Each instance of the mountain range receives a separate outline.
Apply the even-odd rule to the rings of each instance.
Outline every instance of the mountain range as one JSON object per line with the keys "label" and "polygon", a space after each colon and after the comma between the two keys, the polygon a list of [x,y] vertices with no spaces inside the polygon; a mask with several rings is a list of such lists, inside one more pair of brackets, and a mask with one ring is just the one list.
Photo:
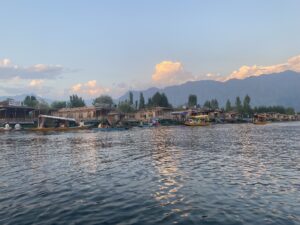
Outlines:
{"label": "mountain range", "polygon": [[[157,92],[165,93],[168,98],[170,103],[174,106],[179,106],[187,103],[189,94],[193,94],[197,95],[198,102],[201,106],[206,100],[217,99],[221,107],[225,105],[228,98],[233,105],[237,96],[239,96],[243,100],[244,96],[248,94],[251,98],[251,105],[254,106],[267,105],[265,106],[281,105],[287,107],[292,107],[298,111],[300,111],[300,73],[289,71],[284,72],[250,77],[242,80],[236,79],[229,80],[225,82],[210,80],[191,81],[180,85],[170,86],[163,88],[158,88],[154,87],[140,91],[132,91],[134,101],[139,100],[140,93],[142,92],[146,101]],[[4,96],[0,97],[0,101],[8,98],[12,98],[18,101],[23,101],[27,94],[23,95],[9,96]],[[123,101],[129,98],[129,91],[114,101]],[[92,99],[85,100],[87,105],[92,105]],[[50,104],[53,100],[52,99],[42,98]],[[39,96],[38,99],[42,99]]]}
{"label": "mountain range", "polygon": [[[300,73],[289,71],[284,72],[250,77],[242,80],[234,79],[223,82],[211,80],[192,81],[179,85],[166,87],[161,89],[157,88],[150,88],[143,91],[132,91],[134,101],[139,99],[140,92],[142,92],[146,102],[148,98],[152,97],[156,91],[165,93],[168,98],[170,103],[174,106],[178,106],[187,103],[189,94],[193,94],[197,95],[198,103],[201,105],[207,100],[215,98],[218,100],[220,106],[224,106],[228,98],[232,104],[234,104],[236,97],[240,96],[242,100],[248,94],[251,98],[251,105],[256,106],[265,105],[269,106],[276,105],[281,105],[287,107],[292,107],[299,111],[300,111]],[[128,99],[129,93],[128,91],[127,93],[120,97],[119,101]]]}

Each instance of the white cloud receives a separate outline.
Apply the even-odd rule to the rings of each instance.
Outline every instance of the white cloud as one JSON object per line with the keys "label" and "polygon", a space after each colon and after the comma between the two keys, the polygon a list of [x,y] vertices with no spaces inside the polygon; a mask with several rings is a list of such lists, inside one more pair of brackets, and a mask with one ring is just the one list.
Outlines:
{"label": "white cloud", "polygon": [[180,84],[191,80],[195,80],[195,77],[190,73],[185,70],[181,62],[166,61],[162,61],[155,66],[155,70],[153,75],[152,76],[152,81],[156,84],[165,86],[172,85]]}
{"label": "white cloud", "polygon": [[9,66],[11,63],[10,59],[5,58],[5,59],[0,60],[0,67],[2,67]]}
{"label": "white cloud", "polygon": [[245,65],[241,67],[237,70],[232,72],[230,75],[225,78],[225,80],[236,79],[243,79],[252,76],[259,76],[265,74],[277,73],[282,72],[287,70],[291,70],[296,72],[300,72],[300,55],[288,59],[286,63],[284,63],[267,66],[256,66],[258,65],[249,66]]}
{"label": "white cloud", "polygon": [[72,86],[70,90],[70,92],[80,94],[87,96],[97,96],[103,94],[109,93],[111,89],[98,85],[96,80],[91,80],[84,83],[78,83]]}
{"label": "white cloud", "polygon": [[71,88],[72,91],[75,92],[79,92],[81,90],[82,84],[80,83],[73,85]]}
{"label": "white cloud", "polygon": [[28,83],[24,82],[24,80],[15,80],[13,84],[11,80],[9,83],[10,85],[0,86],[0,90],[4,92],[4,94],[10,95],[27,94],[35,94],[39,96],[45,96],[49,97],[51,95],[55,95],[57,91],[52,88],[52,87],[41,85],[45,82],[43,81],[37,80],[33,80]]}
{"label": "white cloud", "polygon": [[87,87],[91,88],[95,88],[97,85],[97,81],[95,80],[91,80],[89,81],[84,85]]}
{"label": "white cloud", "polygon": [[35,80],[31,80],[29,84],[29,86],[34,87],[41,87],[41,86],[44,82],[44,80],[43,80],[33,79]]}
{"label": "white cloud", "polygon": [[20,66],[12,63],[10,59],[5,58],[5,59],[0,60],[0,79],[5,79],[3,80],[11,79],[14,77],[18,77],[22,79],[54,79],[64,72],[64,70],[62,66],[58,65],[54,65],[38,64],[27,67]]}

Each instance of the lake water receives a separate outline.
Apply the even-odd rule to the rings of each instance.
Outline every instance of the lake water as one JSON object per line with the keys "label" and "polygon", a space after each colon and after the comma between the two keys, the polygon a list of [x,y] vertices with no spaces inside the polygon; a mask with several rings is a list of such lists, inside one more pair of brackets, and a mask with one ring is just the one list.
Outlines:
{"label": "lake water", "polygon": [[215,125],[208,127],[182,127],[136,128],[128,131],[116,132],[96,132],[90,131],[67,133],[24,133],[20,132],[0,133],[0,224],[160,224],[285,224],[300,224],[300,123],[282,123],[257,126],[251,124],[235,125]]}

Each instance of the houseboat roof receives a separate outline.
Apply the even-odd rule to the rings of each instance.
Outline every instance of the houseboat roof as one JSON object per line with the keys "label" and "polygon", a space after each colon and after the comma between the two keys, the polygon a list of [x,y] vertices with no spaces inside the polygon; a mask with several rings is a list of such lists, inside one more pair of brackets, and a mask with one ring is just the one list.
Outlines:
{"label": "houseboat roof", "polygon": [[35,110],[34,108],[25,106],[17,106],[5,105],[1,105],[0,103],[0,110],[15,109],[30,110],[28,111]]}
{"label": "houseboat roof", "polygon": [[80,111],[95,110],[111,110],[112,108],[101,106],[86,106],[84,107],[67,108],[63,108],[56,111],[60,112],[76,112]]}
{"label": "houseboat roof", "polygon": [[75,122],[77,121],[73,118],[61,117],[46,115],[39,115],[40,118],[45,118],[49,119],[60,120],[71,121]]}

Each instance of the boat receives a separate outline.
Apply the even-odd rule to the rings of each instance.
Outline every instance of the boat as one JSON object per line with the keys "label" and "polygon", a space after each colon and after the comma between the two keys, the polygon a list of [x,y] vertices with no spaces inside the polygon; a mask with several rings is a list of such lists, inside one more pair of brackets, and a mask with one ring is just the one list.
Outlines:
{"label": "boat", "polygon": [[111,124],[107,121],[100,123],[97,128],[92,129],[95,131],[121,131],[128,130],[129,128],[129,127],[122,125],[109,125]]}
{"label": "boat", "polygon": [[196,116],[190,116],[186,122],[185,121],[184,125],[189,126],[209,126],[210,124],[208,115],[198,115]]}
{"label": "boat", "polygon": [[138,126],[138,127],[143,128],[147,128],[152,127],[152,123],[144,122],[145,121],[140,121],[139,125]]}
{"label": "boat", "polygon": [[43,115],[39,115],[38,122],[38,127],[36,128],[25,129],[28,131],[37,131],[41,132],[58,131],[68,131],[85,130],[90,128],[90,126],[87,126],[82,122],[78,125],[75,119],[73,118],[59,117],[55,116]]}
{"label": "boat", "polygon": [[158,119],[154,119],[149,122],[145,122],[141,121],[139,125],[138,126],[138,127],[143,128],[147,128],[156,127],[160,126],[160,123]]}
{"label": "boat", "polygon": [[254,115],[253,120],[253,124],[258,125],[264,125],[268,123],[267,120],[267,119],[266,115],[259,114],[255,114],[257,115]]}

